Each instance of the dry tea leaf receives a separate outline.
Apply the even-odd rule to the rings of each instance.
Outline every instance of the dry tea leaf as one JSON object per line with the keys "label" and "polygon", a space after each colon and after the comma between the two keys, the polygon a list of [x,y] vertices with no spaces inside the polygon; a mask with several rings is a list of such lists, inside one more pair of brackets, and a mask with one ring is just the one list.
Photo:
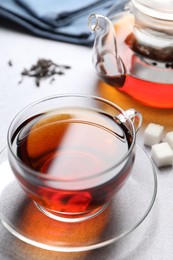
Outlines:
{"label": "dry tea leaf", "polygon": [[12,60],[9,60],[8,63],[8,64],[11,68],[13,65]]}

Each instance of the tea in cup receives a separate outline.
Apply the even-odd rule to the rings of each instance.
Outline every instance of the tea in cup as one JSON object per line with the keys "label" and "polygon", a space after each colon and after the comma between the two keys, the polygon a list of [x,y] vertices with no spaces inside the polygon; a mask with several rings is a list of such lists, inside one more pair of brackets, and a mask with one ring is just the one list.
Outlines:
{"label": "tea in cup", "polygon": [[142,122],[142,117],[140,113],[134,109],[123,111],[121,108],[105,99],[93,96],[79,95],[61,95],[48,98],[30,105],[19,113],[13,120],[9,128],[8,135],[8,153],[10,165],[19,184],[26,193],[35,203],[39,210],[40,210],[49,217],[58,220],[68,222],[77,222],[85,220],[95,216],[102,212],[112,200],[114,196],[125,183],[131,172],[135,156],[135,149],[136,133]]}

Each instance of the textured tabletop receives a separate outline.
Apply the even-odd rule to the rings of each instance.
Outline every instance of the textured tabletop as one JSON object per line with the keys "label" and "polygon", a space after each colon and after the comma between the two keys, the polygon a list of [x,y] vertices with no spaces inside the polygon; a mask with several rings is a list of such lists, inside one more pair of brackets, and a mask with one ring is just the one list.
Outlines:
{"label": "textured tabletop", "polygon": [[[150,156],[150,150],[143,145],[143,133],[144,129],[149,122],[153,122],[161,124],[165,126],[165,131],[173,130],[173,110],[163,110],[146,107],[133,100],[129,97],[119,92],[113,88],[99,82],[92,65],[91,58],[92,52],[91,48],[78,46],[42,39],[5,27],[0,27],[0,117],[1,121],[0,132],[0,149],[2,150],[6,145],[6,136],[9,124],[14,116],[24,107],[34,101],[52,95],[64,93],[73,93],[94,94],[108,99],[116,103],[125,109],[133,107],[139,110],[143,115],[143,124],[138,133],[137,142]],[[0,259],[5,260],[24,260],[29,260],[66,259],[75,260],[79,259],[118,260],[169,260],[173,259],[173,172],[172,167],[164,171],[156,169],[158,180],[158,191],[156,201],[149,215],[136,231],[116,243],[103,248],[88,252],[74,253],[65,253],[53,252],[37,248],[19,240],[11,234],[0,224]],[[36,86],[34,79],[25,77],[20,85],[19,82],[21,79],[21,72],[35,63],[39,58],[50,59],[58,63],[71,66],[71,68],[62,75],[56,76],[52,82],[48,79],[41,82],[40,87]],[[2,177],[2,173],[0,173],[0,180]]]}

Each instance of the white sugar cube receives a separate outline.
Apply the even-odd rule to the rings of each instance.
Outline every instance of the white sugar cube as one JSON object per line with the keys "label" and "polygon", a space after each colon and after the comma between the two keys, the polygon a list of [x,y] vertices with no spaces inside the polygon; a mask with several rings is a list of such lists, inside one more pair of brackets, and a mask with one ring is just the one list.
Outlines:
{"label": "white sugar cube", "polygon": [[158,124],[150,123],[146,128],[144,132],[144,144],[147,146],[151,146],[160,142],[163,136],[164,128],[163,126]]}
{"label": "white sugar cube", "polygon": [[168,132],[165,137],[165,140],[171,147],[173,150],[173,131],[169,132]]}
{"label": "white sugar cube", "polygon": [[167,142],[161,142],[163,143],[156,144],[152,146],[151,152],[151,156],[153,160],[157,166],[158,167],[166,166],[171,165],[172,165],[173,161],[173,151],[170,146]]}

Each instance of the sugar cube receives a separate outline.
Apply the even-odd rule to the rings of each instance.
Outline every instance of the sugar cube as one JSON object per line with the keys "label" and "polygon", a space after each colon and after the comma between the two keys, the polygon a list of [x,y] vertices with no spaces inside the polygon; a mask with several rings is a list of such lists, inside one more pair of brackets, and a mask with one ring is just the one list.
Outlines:
{"label": "sugar cube", "polygon": [[151,146],[160,142],[163,136],[164,128],[163,126],[158,124],[150,123],[146,128],[144,132],[144,144],[147,146]]}
{"label": "sugar cube", "polygon": [[172,164],[173,162],[173,151],[170,146],[167,142],[161,142],[163,143],[156,144],[152,146],[151,151],[151,156],[153,160],[157,167],[167,166]]}
{"label": "sugar cube", "polygon": [[165,137],[165,140],[171,147],[173,150],[173,131],[169,132],[168,132]]}

